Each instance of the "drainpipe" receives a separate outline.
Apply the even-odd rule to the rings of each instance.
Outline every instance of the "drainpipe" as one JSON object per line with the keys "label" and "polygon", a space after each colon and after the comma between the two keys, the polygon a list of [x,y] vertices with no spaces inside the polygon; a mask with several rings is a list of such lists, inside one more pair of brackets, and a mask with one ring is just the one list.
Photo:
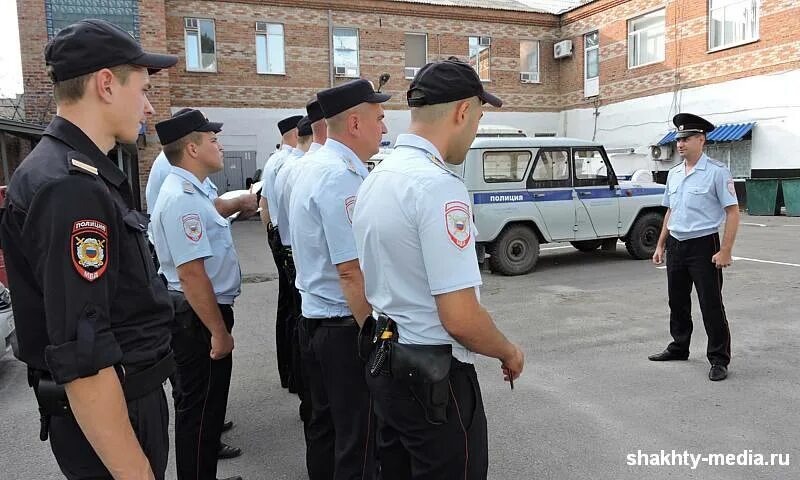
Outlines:
{"label": "drainpipe", "polygon": [[329,43],[329,86],[332,87],[334,86],[334,56],[333,35],[333,31],[332,10],[328,8],[328,23],[329,33],[328,37]]}

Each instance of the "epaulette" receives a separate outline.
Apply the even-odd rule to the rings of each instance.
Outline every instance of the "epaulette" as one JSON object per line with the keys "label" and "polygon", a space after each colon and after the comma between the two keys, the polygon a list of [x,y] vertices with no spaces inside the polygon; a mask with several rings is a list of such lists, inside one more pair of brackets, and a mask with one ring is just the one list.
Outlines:
{"label": "epaulette", "polygon": [[708,158],[708,162],[716,166],[721,167],[728,167],[725,164],[717,160],[710,157],[706,157]]}
{"label": "epaulette", "polygon": [[195,188],[192,184],[192,183],[186,180],[185,179],[182,183],[182,188],[184,193],[187,193],[192,194],[196,192]]}
{"label": "epaulette", "polygon": [[79,173],[94,176],[98,176],[98,170],[91,159],[82,153],[75,151],[68,151],[66,158],[70,174],[75,173]]}

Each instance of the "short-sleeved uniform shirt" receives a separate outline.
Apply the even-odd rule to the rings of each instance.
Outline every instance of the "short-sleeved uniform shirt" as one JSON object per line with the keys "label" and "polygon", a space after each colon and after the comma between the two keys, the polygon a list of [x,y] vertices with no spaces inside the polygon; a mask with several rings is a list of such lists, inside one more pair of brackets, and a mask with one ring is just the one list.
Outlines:
{"label": "short-sleeved uniform shirt", "polygon": [[10,183],[0,230],[10,284],[21,359],[31,367],[49,371],[57,384],[96,374],[101,369],[121,364],[128,373],[147,368],[169,353],[170,327],[173,316],[172,304],[152,262],[146,240],[147,216],[134,209],[130,187],[125,175],[79,128],[64,118],[56,116],[46,129],[41,140],[17,169]]}
{"label": "short-sleeved uniform shirt", "polygon": [[435,146],[425,139],[416,135],[398,135],[394,151],[371,172],[359,190],[353,220],[353,229],[364,279],[367,299],[377,313],[384,313],[396,321],[400,343],[430,345],[450,343],[453,347],[453,356],[463,362],[474,363],[474,354],[454,339],[444,328],[439,317],[434,296],[473,287],[478,295],[481,282],[475,247],[476,231],[472,222],[472,210],[467,190],[461,178],[447,168]]}
{"label": "short-sleeved uniform shirt", "polygon": [[230,221],[218,213],[213,202],[214,191],[209,184],[200,181],[191,173],[179,167],[172,167],[172,171],[165,181],[152,215],[153,231],[157,256],[161,264],[160,272],[167,278],[169,290],[183,291],[177,272],[177,267],[194,260],[203,259],[206,272],[211,282],[219,304],[232,304],[241,291],[241,272],[238,258],[232,238]]}
{"label": "short-sleeved uniform shirt", "polygon": [[262,194],[266,199],[270,220],[273,226],[278,226],[278,220],[277,205],[275,187],[275,181],[279,170],[286,158],[291,154],[294,149],[290,145],[283,144],[280,149],[273,154],[266,162],[262,175],[263,180],[262,189]]}
{"label": "short-sleeved uniform shirt", "polygon": [[308,151],[304,155],[287,158],[276,177],[275,183],[278,223],[284,226],[279,232],[282,245],[287,246],[291,246],[290,232],[288,214],[288,203],[296,174],[292,173],[299,164],[323,146],[317,143],[312,143]]}
{"label": "short-sleeved uniform shirt", "polygon": [[301,295],[303,316],[307,318],[328,318],[352,315],[340,285],[338,272],[335,266],[358,258],[352,231],[352,214],[357,191],[362,182],[367,170],[358,168],[358,164],[364,165],[348,147],[332,139],[328,139],[323,147],[303,161],[302,168],[297,168],[298,174],[291,192],[288,216],[296,273],[296,285]]}
{"label": "short-sleeved uniform shirt", "polygon": [[733,179],[727,167],[703,154],[691,172],[687,176],[684,162],[671,169],[668,174],[667,183],[662,204],[670,209],[668,228],[673,237],[681,241],[717,233],[721,224],[725,218],[725,208],[738,204]]}

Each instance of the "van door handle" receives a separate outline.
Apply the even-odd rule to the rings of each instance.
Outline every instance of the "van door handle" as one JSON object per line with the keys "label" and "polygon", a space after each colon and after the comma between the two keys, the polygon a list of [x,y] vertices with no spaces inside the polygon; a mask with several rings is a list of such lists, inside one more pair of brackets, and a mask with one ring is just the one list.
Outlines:
{"label": "van door handle", "polygon": [[535,198],[541,198],[545,197],[545,194],[543,193],[534,193],[533,196]]}
{"label": "van door handle", "polygon": [[583,196],[591,196],[592,194],[592,192],[590,191],[580,191],[580,195]]}

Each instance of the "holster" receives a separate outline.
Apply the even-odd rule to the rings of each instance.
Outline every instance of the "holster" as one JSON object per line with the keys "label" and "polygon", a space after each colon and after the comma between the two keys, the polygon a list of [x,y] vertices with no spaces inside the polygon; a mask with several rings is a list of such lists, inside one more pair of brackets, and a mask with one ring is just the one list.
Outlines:
{"label": "holster", "polygon": [[175,314],[174,316],[175,328],[180,329],[204,341],[210,342],[210,334],[204,327],[192,308],[185,296],[183,292],[169,290],[169,294],[172,301]]}
{"label": "holster", "polygon": [[274,256],[281,257],[282,253],[283,246],[280,240],[279,228],[274,226],[271,222],[268,226],[267,239]]}
{"label": "holster", "polygon": [[451,344],[437,345],[415,345],[393,342],[391,346],[391,356],[390,367],[392,376],[396,379],[407,383],[416,400],[421,404],[425,413],[426,421],[436,426],[447,422],[447,409],[449,402],[449,376],[452,357],[452,348]]}
{"label": "holster", "polygon": [[378,343],[373,343],[373,337],[375,333],[376,321],[371,314],[365,320],[363,326],[359,329],[358,340],[358,353],[359,357],[363,362],[367,362],[371,353]]}

